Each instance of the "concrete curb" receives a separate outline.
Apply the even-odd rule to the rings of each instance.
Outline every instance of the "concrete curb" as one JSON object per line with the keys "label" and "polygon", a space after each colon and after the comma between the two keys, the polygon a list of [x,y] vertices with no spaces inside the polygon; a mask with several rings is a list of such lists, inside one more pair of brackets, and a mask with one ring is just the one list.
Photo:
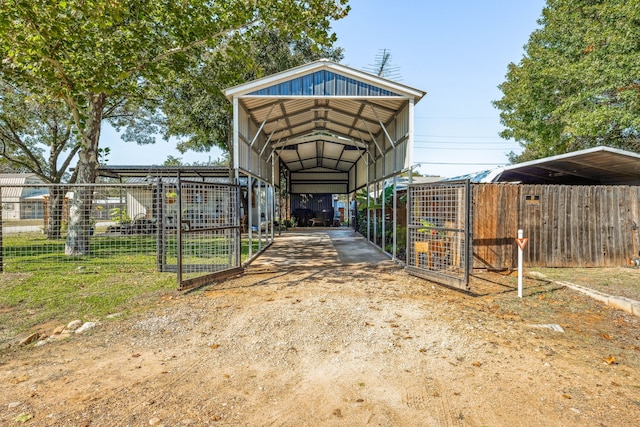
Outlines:
{"label": "concrete curb", "polygon": [[[629,313],[640,317],[640,302],[629,298],[618,296],[614,296],[576,284],[569,282],[552,280],[553,282],[570,288],[585,294],[596,300],[604,303],[609,306]],[[542,273],[535,272],[531,272],[530,274],[546,280],[551,280]]]}

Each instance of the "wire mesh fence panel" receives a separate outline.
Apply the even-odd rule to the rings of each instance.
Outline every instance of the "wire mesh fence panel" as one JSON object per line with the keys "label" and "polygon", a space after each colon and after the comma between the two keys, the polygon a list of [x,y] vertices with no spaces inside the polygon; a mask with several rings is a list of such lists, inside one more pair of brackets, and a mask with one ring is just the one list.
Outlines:
{"label": "wire mesh fence panel", "polygon": [[240,268],[240,224],[238,187],[234,185],[197,182],[180,181],[179,202],[180,216],[178,267],[179,271],[178,278],[181,288],[195,286],[204,282],[209,275]]}
{"label": "wire mesh fence panel", "polygon": [[2,186],[2,230],[1,239],[2,272],[27,272],[37,270],[50,270],[62,273],[76,269],[98,270],[108,268],[150,271],[167,271],[166,265],[176,258],[176,209],[170,206],[159,182],[146,184],[38,185]]}
{"label": "wire mesh fence panel", "polygon": [[463,289],[468,289],[470,230],[469,182],[453,182],[451,183],[411,185],[408,190],[409,209],[407,269],[410,273]]}
{"label": "wire mesh fence panel", "polygon": [[209,230],[203,231],[191,230],[183,232],[182,241],[182,264],[183,278],[190,278],[209,273],[216,272],[237,267],[235,242],[236,242],[235,230]]}

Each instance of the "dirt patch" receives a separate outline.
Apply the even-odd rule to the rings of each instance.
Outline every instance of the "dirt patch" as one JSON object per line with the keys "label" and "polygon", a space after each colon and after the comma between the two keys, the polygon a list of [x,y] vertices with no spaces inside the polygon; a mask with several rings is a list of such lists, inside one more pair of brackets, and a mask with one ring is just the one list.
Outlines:
{"label": "dirt patch", "polygon": [[[472,296],[410,276],[393,264],[338,266],[324,262],[302,270],[292,265],[277,269],[257,264],[243,276],[197,292],[167,295],[153,308],[126,318],[104,319],[101,326],[85,334],[39,347],[13,348],[0,356],[0,425],[18,425],[18,416],[31,416],[27,426],[204,425],[274,425],[278,426],[353,425],[451,426],[518,425],[545,426],[634,425],[640,417],[640,318],[607,307],[571,290],[543,280],[528,282],[524,299],[517,299],[513,276],[485,273],[474,277]],[[565,332],[547,328],[558,323]]]}

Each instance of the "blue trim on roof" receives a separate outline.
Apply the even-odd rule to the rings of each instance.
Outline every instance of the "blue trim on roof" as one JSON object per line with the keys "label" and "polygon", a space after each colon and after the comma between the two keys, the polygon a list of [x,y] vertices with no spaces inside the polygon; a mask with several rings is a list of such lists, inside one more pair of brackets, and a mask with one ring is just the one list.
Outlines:
{"label": "blue trim on roof", "polygon": [[250,95],[283,96],[362,96],[366,97],[385,96],[401,96],[393,92],[347,77],[334,73],[330,71],[322,70],[286,81],[266,88],[260,89],[249,94]]}

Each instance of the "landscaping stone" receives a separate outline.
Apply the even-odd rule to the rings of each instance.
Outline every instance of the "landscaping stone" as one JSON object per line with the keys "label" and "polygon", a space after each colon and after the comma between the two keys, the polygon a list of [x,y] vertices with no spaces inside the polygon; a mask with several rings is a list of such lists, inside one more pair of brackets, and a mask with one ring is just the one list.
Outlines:
{"label": "landscaping stone", "polygon": [[74,331],[81,327],[83,324],[84,323],[80,320],[74,320],[67,325],[66,329],[70,331]]}
{"label": "landscaping stone", "polygon": [[36,341],[40,338],[40,334],[36,332],[37,333],[33,333],[20,341],[19,344],[21,346],[25,346],[30,344]]}
{"label": "landscaping stone", "polygon": [[97,326],[97,322],[85,322],[84,324],[75,330],[75,334],[81,334],[96,327]]}

